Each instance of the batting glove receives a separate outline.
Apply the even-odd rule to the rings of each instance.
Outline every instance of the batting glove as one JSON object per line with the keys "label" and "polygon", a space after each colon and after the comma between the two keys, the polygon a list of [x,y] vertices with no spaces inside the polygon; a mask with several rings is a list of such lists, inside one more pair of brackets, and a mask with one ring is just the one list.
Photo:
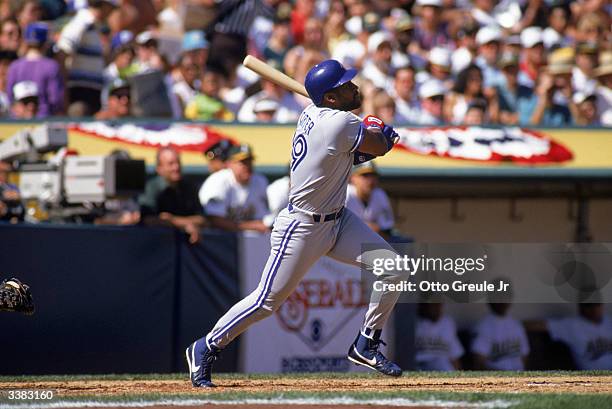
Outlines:
{"label": "batting glove", "polygon": [[398,142],[400,137],[398,133],[394,130],[394,128],[386,124],[382,130],[383,135],[386,137],[388,148],[389,150]]}
{"label": "batting glove", "polygon": [[373,115],[369,115],[364,118],[362,123],[366,129],[371,127],[375,127],[380,129],[381,131],[383,130],[385,126],[384,121],[383,121],[379,118]]}

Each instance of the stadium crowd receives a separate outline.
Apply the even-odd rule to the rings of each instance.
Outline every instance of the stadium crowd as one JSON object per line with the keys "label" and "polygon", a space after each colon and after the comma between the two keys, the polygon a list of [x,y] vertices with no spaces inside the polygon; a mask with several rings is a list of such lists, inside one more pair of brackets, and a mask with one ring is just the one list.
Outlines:
{"label": "stadium crowd", "polygon": [[259,78],[239,64],[247,52],[258,56],[301,82],[312,65],[330,57],[362,70],[359,80],[364,98],[363,112],[378,115],[389,123],[444,124],[612,125],[612,39],[609,2],[598,0],[470,0],[219,0],[69,0],[3,0],[0,9],[0,110],[5,117],[92,116],[105,120],[132,117],[163,117],[199,120],[293,122],[308,101]]}

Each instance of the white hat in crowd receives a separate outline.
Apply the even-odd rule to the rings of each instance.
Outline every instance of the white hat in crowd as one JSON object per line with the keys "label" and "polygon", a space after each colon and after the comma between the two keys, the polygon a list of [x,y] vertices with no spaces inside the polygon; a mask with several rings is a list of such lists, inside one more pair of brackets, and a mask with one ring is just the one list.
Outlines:
{"label": "white hat in crowd", "polygon": [[594,93],[590,92],[583,92],[579,91],[574,94],[573,98],[573,102],[577,105],[578,105],[590,98],[594,98],[596,97]]}
{"label": "white hat in crowd", "polygon": [[502,37],[502,32],[498,27],[494,26],[486,26],[481,28],[478,32],[476,36],[476,41],[478,45],[483,45],[495,41],[501,41]]}
{"label": "white hat in crowd", "polygon": [[274,112],[278,110],[279,106],[278,102],[274,100],[265,98],[256,102],[254,106],[253,111],[254,113],[265,112]]}
{"label": "white hat in crowd", "polygon": [[440,95],[444,95],[447,91],[441,81],[434,79],[430,79],[422,84],[419,90],[419,97],[422,99],[431,98]]}
{"label": "white hat in crowd", "polygon": [[435,47],[430,50],[429,57],[429,63],[446,68],[450,68],[451,64],[451,55],[450,51],[446,48],[442,47]]}
{"label": "white hat in crowd", "polygon": [[417,0],[416,3],[416,5],[421,6],[425,6],[442,7],[442,0]]}
{"label": "white hat in crowd", "polygon": [[381,45],[386,42],[392,43],[393,37],[389,33],[381,31],[377,31],[371,35],[368,39],[368,52],[373,53],[378,50]]}
{"label": "white hat in crowd", "polygon": [[521,33],[521,44],[523,48],[532,48],[538,44],[543,43],[543,36],[541,28],[533,26],[524,29]]}
{"label": "white hat in crowd", "polygon": [[22,81],[15,84],[13,88],[13,92],[14,100],[17,101],[30,97],[38,97],[38,87],[36,83],[32,81]]}

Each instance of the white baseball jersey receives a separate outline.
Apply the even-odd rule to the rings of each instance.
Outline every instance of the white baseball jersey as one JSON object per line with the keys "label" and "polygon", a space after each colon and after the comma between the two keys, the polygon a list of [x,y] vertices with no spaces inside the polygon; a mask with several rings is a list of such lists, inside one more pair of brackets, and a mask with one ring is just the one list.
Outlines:
{"label": "white baseball jersey", "polygon": [[267,197],[270,214],[264,221],[267,225],[272,225],[274,219],[280,212],[282,210],[287,207],[289,200],[290,179],[288,175],[275,181],[268,186],[267,191]]}
{"label": "white baseball jersey", "polygon": [[224,217],[232,220],[236,222],[250,220],[262,220],[269,212],[267,202],[266,190],[268,185],[267,180],[263,175],[254,172],[248,184],[243,186],[237,182],[231,169],[224,169],[210,175],[202,185],[199,192],[199,198],[206,214],[212,216]]}
{"label": "white baseball jersey", "polygon": [[476,330],[476,336],[472,344],[472,352],[477,353],[486,357],[488,368],[500,370],[523,370],[524,368],[522,357],[527,356],[529,352],[529,346],[527,336],[524,328],[520,322],[509,316],[501,317],[493,314],[489,314],[478,323]]}
{"label": "white baseball jersey", "polygon": [[457,336],[456,328],[454,320],[450,317],[446,316],[442,316],[438,321],[434,322],[430,320],[422,318],[418,319],[416,324],[415,339],[415,346],[416,352],[415,359],[417,366],[420,370],[438,370],[447,371],[455,369],[451,362],[452,360],[457,359],[463,355],[464,350]]}
{"label": "white baseball jersey", "polygon": [[607,317],[599,324],[594,323],[579,316],[560,319],[547,320],[548,331],[553,340],[561,341],[568,345],[572,353],[575,362],[579,369],[586,370],[605,369],[609,370],[612,369],[612,321]]}
{"label": "white baseball jersey", "polygon": [[363,131],[360,119],[352,113],[318,106],[311,104],[300,115],[293,139],[291,170],[290,202],[298,208],[309,212],[320,213],[332,213],[343,207],[346,201],[346,188],[353,163],[353,153],[360,144],[363,137]]}
{"label": "white baseball jersey", "polygon": [[374,223],[378,225],[380,229],[384,231],[392,229],[394,225],[394,218],[392,209],[387,195],[382,188],[375,188],[372,192],[369,202],[365,204],[357,195],[355,186],[348,184],[347,191],[346,207],[367,223]]}

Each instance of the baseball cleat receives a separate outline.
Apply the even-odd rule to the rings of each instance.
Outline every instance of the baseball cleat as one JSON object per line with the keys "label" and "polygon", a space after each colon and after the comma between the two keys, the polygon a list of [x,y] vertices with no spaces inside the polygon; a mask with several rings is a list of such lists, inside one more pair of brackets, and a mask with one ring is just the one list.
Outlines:
{"label": "baseball cleat", "polygon": [[348,352],[348,359],[357,365],[361,365],[377,371],[385,375],[397,377],[402,375],[402,369],[396,364],[385,357],[378,349],[381,344],[386,345],[380,338],[381,330],[374,330],[372,338],[368,338],[360,332],[355,341],[351,346]]}
{"label": "baseball cleat", "polygon": [[211,380],[213,364],[220,352],[220,349],[214,347],[208,348],[205,339],[201,338],[196,341],[186,349],[186,358],[191,381],[194,387],[214,387],[216,386]]}

